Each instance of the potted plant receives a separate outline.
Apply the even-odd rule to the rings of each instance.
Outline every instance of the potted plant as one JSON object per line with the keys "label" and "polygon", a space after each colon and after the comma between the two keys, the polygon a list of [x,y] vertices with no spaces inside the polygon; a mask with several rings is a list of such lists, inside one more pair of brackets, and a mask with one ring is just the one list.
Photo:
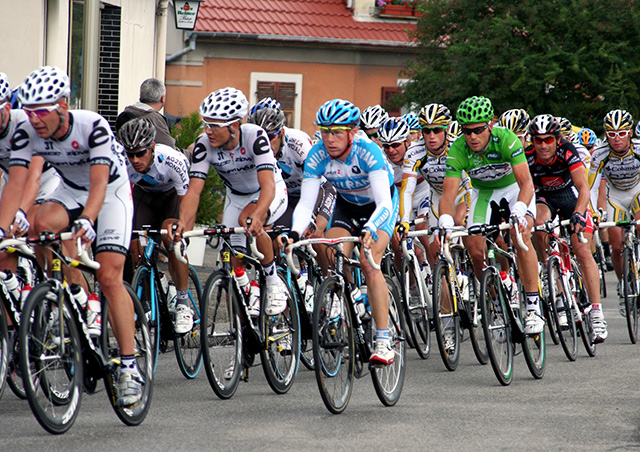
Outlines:
{"label": "potted plant", "polygon": [[377,0],[377,5],[379,8],[379,14],[382,16],[402,16],[409,17],[414,15],[415,5],[416,0]]}

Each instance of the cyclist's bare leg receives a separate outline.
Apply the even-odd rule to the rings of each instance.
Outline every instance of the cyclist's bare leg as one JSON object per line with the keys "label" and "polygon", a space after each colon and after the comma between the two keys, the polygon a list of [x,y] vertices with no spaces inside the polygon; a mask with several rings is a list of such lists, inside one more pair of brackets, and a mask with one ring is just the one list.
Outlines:
{"label": "cyclist's bare leg", "polygon": [[[389,294],[384,276],[381,270],[374,270],[370,265],[365,256],[363,247],[361,247],[360,257],[361,267],[366,279],[368,297],[372,312],[372,316],[376,324],[376,329],[388,329],[389,300]],[[373,260],[378,264],[381,262],[382,256],[390,239],[386,232],[378,230],[378,242],[371,241],[371,249]]]}
{"label": "cyclist's bare leg", "polygon": [[[187,290],[188,286],[188,281],[189,269],[188,264],[184,264],[178,261],[174,252],[168,251],[169,271],[173,280],[177,290]],[[171,218],[164,221],[162,225],[162,229],[170,229],[172,224],[177,222],[178,220],[174,218]],[[172,242],[167,235],[163,235],[162,240],[165,247],[168,250],[172,249]]]}
{"label": "cyclist's bare leg", "polygon": [[519,274],[521,280],[527,293],[531,293],[538,292],[538,262],[536,252],[533,248],[531,237],[531,229],[534,222],[533,218],[526,215],[527,225],[521,233],[523,242],[529,248],[526,252],[520,249],[513,233],[512,238],[515,247],[518,250],[517,255]]}
{"label": "cyclist's bare leg", "polygon": [[[547,259],[548,239],[547,233],[543,231],[537,231],[533,233],[533,244],[535,248],[539,262],[546,264]],[[536,213],[535,226],[543,225],[545,222],[551,219],[551,212],[546,204],[538,203],[536,206]]]}
{"label": "cyclist's bare leg", "polygon": [[609,241],[611,248],[611,255],[612,261],[617,278],[620,280],[622,279],[622,261],[623,239],[623,232],[621,228],[617,227],[608,228],[609,234]]}

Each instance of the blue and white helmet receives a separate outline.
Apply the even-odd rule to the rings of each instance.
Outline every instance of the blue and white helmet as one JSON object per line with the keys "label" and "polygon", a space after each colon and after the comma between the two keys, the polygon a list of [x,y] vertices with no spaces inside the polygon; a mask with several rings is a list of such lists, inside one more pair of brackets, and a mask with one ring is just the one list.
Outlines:
{"label": "blue and white helmet", "polygon": [[360,109],[350,102],[342,99],[334,99],[323,104],[317,112],[315,124],[320,126],[341,125],[357,125],[360,115]]}
{"label": "blue and white helmet", "polygon": [[362,111],[362,113],[360,116],[360,129],[375,129],[379,128],[382,123],[389,118],[388,113],[379,105],[375,105],[369,107]]}
{"label": "blue and white helmet", "polygon": [[22,105],[39,105],[55,103],[60,99],[70,96],[70,85],[69,78],[66,73],[57,67],[47,66],[43,66],[30,74],[25,80],[20,87],[18,99]]}
{"label": "blue and white helmet", "polygon": [[248,109],[248,102],[245,95],[238,89],[231,87],[227,87],[213,92],[202,101],[199,112],[202,117],[225,121],[241,120],[247,115]]}
{"label": "blue and white helmet", "polygon": [[7,75],[4,73],[0,72],[0,102],[3,102],[11,99],[12,95],[12,91],[8,81]]}
{"label": "blue and white helmet", "polygon": [[411,132],[420,132],[421,130],[419,119],[415,114],[411,113],[407,113],[407,114],[401,116],[401,118],[405,120],[409,127]]}
{"label": "blue and white helmet", "polygon": [[249,112],[249,115],[253,115],[258,111],[267,108],[278,110],[281,110],[281,104],[276,100],[270,97],[267,97],[262,99],[252,107]]}
{"label": "blue and white helmet", "polygon": [[379,141],[383,144],[390,144],[405,141],[408,137],[410,132],[410,128],[407,122],[401,118],[390,118],[383,122],[378,130]]}
{"label": "blue and white helmet", "polygon": [[640,122],[639,120],[635,128],[635,135],[636,137],[640,137]]}
{"label": "blue and white helmet", "polygon": [[597,135],[592,129],[584,127],[576,135],[578,139],[579,144],[581,144],[586,147],[590,148],[590,147],[595,145],[597,141]]}

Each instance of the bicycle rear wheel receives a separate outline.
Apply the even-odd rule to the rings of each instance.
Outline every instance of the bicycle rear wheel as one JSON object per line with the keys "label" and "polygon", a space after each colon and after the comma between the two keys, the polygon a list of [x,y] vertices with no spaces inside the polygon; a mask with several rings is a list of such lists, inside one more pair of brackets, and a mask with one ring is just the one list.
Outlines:
{"label": "bicycle rear wheel", "polygon": [[349,401],[353,387],[356,355],[355,351],[352,318],[352,313],[347,303],[343,288],[336,277],[329,277],[321,285],[316,294],[312,323],[314,364],[317,384],[323,401],[328,410],[337,415],[344,411]]}
{"label": "bicycle rear wheel", "polygon": [[202,353],[200,333],[201,311],[202,287],[198,275],[193,266],[189,266],[189,277],[188,294],[190,305],[193,315],[193,326],[191,331],[183,335],[179,335],[174,339],[175,353],[179,367],[183,375],[188,379],[194,379],[198,374],[202,365]]}
{"label": "bicycle rear wheel", "polygon": [[[401,312],[406,317],[407,331],[411,336],[413,345],[421,358],[426,359],[429,357],[431,344],[430,333],[430,325],[426,297],[430,296],[424,283],[420,281],[421,276],[420,272],[417,272],[413,262],[408,262],[403,259],[402,276],[404,291],[404,297],[400,297],[397,301],[398,308],[401,308]],[[412,281],[415,286],[414,293],[412,293],[411,288]]]}
{"label": "bicycle rear wheel", "polygon": [[579,312],[576,324],[584,346],[587,353],[590,357],[594,357],[596,353],[595,333],[593,327],[590,313],[591,302],[583,282],[579,266],[573,258],[571,262],[572,268],[573,278],[576,278],[576,286],[577,290],[576,299]]}
{"label": "bicycle rear wheel", "polygon": [[574,294],[567,276],[563,275],[561,263],[559,257],[555,256],[549,259],[547,267],[549,288],[550,303],[559,340],[565,354],[570,361],[575,361],[577,354],[577,337],[575,315],[574,311],[571,307]]}
{"label": "bicycle rear wheel", "polygon": [[454,283],[450,278],[449,264],[445,260],[440,260],[436,265],[433,274],[433,304],[434,326],[438,347],[445,367],[450,371],[455,371],[459,361],[461,337],[460,330],[460,320],[458,315],[453,312],[453,290],[455,290]]}
{"label": "bicycle rear wheel", "polygon": [[201,345],[204,367],[210,384],[215,394],[222,399],[227,399],[233,396],[237,389],[241,375],[242,345],[242,332],[236,294],[229,274],[223,270],[218,270],[209,277],[204,290],[201,306]]}
{"label": "bicycle rear wheel", "polygon": [[555,345],[559,344],[556,322],[555,313],[551,305],[551,299],[549,295],[548,271],[546,265],[541,268],[539,274],[542,313],[547,320],[546,324],[548,328],[550,337]]}
{"label": "bicycle rear wheel", "polygon": [[0,303],[0,398],[2,396],[8,375],[8,370],[9,356],[13,352],[9,350],[8,332],[5,312],[3,307]]}
{"label": "bicycle rear wheel", "polygon": [[[546,363],[546,347],[544,329],[541,333],[534,335],[524,335],[522,345],[525,361],[530,372],[535,379],[542,379],[545,373]],[[520,320],[524,325],[524,314],[526,311],[526,306],[527,302],[524,287],[521,280],[519,282],[520,312],[521,317]]]}
{"label": "bicycle rear wheel", "polygon": [[487,345],[487,351],[494,373],[501,384],[505,386],[511,383],[513,375],[514,348],[510,320],[501,287],[501,282],[497,273],[490,268],[483,270],[480,289],[482,299],[480,304],[482,312],[481,318]]}
{"label": "bicycle rear wheel", "polygon": [[[373,366],[371,374],[374,387],[379,400],[386,406],[392,406],[396,404],[401,395],[404,383],[406,367],[406,343],[403,337],[403,332],[398,318],[402,315],[399,309],[399,292],[394,282],[386,275],[386,281],[389,294],[389,322],[388,324],[390,344],[394,350],[394,360],[392,364],[385,366]],[[372,325],[372,331],[375,331],[375,325]]]}
{"label": "bicycle rear wheel", "polygon": [[476,279],[473,269],[469,262],[467,272],[468,276],[469,294],[469,298],[465,303],[464,315],[466,316],[473,350],[477,360],[482,365],[486,365],[489,361],[486,340],[482,326],[481,317],[481,311],[479,297],[479,283]]}
{"label": "bicycle rear wheel", "polygon": [[630,249],[625,247],[623,251],[623,289],[625,300],[627,328],[631,342],[635,344],[638,338],[638,309],[637,270],[633,255]]}
{"label": "bicycle rear wheel", "polygon": [[[113,409],[118,418],[126,425],[135,426],[142,423],[149,411],[151,403],[153,390],[153,370],[154,364],[153,353],[149,330],[146,320],[146,313],[131,286],[125,282],[125,287],[133,304],[135,325],[134,350],[137,366],[144,383],[141,399],[135,404],[131,406],[119,406],[117,402],[117,392],[116,388],[119,375],[118,365],[112,366],[104,377],[105,388]],[[121,355],[119,347],[111,330],[107,323],[108,309],[102,309],[103,319],[102,350],[106,352],[109,360],[113,363],[118,363]],[[104,308],[108,305],[103,302]]]}
{"label": "bicycle rear wheel", "polygon": [[[82,396],[83,372],[82,349],[80,336],[68,301],[64,301],[62,310],[57,303],[57,297],[52,290],[52,283],[43,283],[33,289],[22,312],[22,320],[19,331],[20,351],[20,366],[25,390],[31,409],[41,426],[50,433],[59,434],[66,432],[74,423],[78,413]],[[54,296],[47,297],[51,292]],[[56,302],[51,301],[55,296]]]}
{"label": "bicycle rear wheel", "polygon": [[142,306],[146,316],[150,339],[154,374],[156,370],[159,355],[160,333],[160,328],[161,324],[160,320],[159,299],[161,289],[157,278],[153,278],[152,284],[152,269],[143,265],[137,268],[132,281],[132,286]]}

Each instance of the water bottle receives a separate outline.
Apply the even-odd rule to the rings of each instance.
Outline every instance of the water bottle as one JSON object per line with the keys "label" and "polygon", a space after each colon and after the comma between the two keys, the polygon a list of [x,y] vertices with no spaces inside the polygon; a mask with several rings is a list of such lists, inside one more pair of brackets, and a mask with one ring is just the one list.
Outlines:
{"label": "water bottle", "polygon": [[164,273],[160,273],[160,281],[162,289],[165,294],[168,292],[168,288],[169,282],[166,275]]}
{"label": "water bottle", "polygon": [[32,287],[29,283],[25,283],[25,284],[22,289],[21,294],[21,309],[24,307],[26,300],[32,289]]}
{"label": "water bottle", "polygon": [[468,277],[467,273],[463,270],[456,270],[458,282],[461,290],[461,295],[464,300],[468,300],[469,298],[469,284]]}
{"label": "water bottle", "polygon": [[20,282],[12,272],[6,269],[6,279],[3,281],[7,289],[11,294],[16,301],[21,301],[20,292],[21,292],[20,287]]}
{"label": "water bottle", "polygon": [[73,297],[83,309],[86,309],[88,300],[86,293],[80,285],[76,284],[72,284],[70,288],[71,293]]}
{"label": "water bottle", "polygon": [[308,274],[307,270],[301,270],[298,280],[299,286],[302,292],[304,302],[306,311],[310,314],[313,312],[313,298],[314,296],[312,283],[308,279]]}
{"label": "water bottle", "polygon": [[366,312],[366,308],[364,304],[365,297],[364,295],[358,286],[355,286],[351,293],[352,298],[355,303],[355,309],[357,314],[360,318],[364,317]]}
{"label": "water bottle", "polygon": [[509,303],[514,307],[519,307],[519,303],[517,289],[517,285],[514,279],[511,275],[504,271],[500,271],[500,276],[507,291],[507,295],[509,298]]}
{"label": "water bottle", "polygon": [[246,272],[245,268],[241,267],[237,267],[234,272],[234,276],[238,284],[241,291],[245,294],[249,292],[250,282]]}
{"label": "water bottle", "polygon": [[260,306],[260,289],[259,284],[256,280],[251,280],[249,287],[249,298],[250,314],[253,318],[259,316]]}
{"label": "water bottle", "polygon": [[[91,293],[88,298],[87,303],[87,321],[89,332],[91,336],[99,336],[101,333],[101,305],[99,297],[96,293]],[[84,293],[84,290],[81,291]]]}

